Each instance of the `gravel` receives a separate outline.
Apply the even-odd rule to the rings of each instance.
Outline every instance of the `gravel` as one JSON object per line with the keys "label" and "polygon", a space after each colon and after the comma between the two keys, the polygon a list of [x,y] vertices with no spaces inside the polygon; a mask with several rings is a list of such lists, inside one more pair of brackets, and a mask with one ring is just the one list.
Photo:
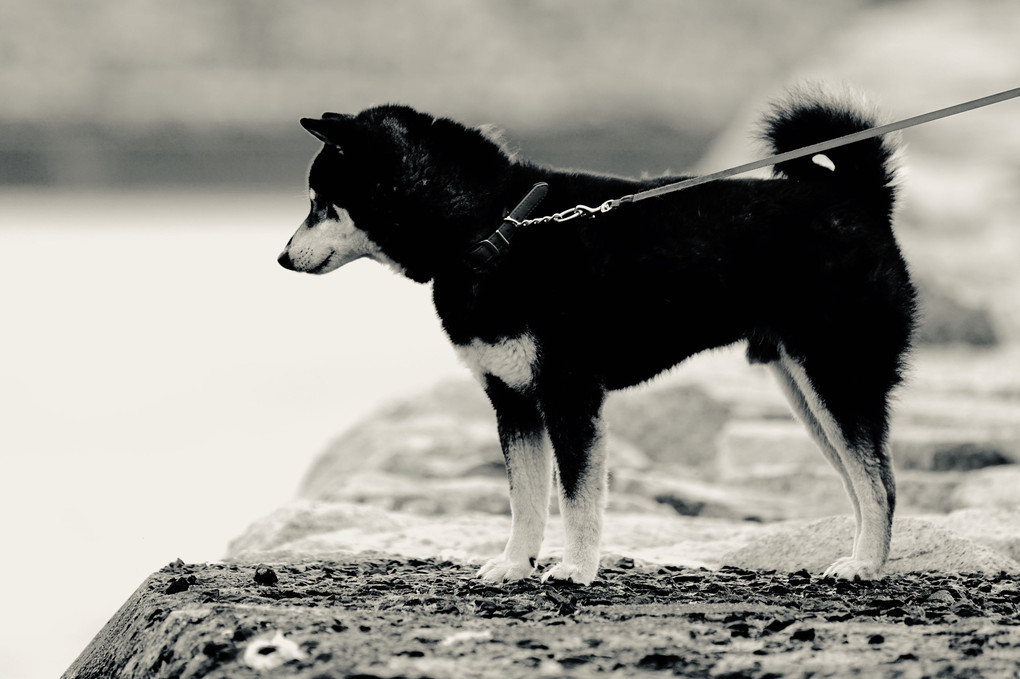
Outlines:
{"label": "gravel", "polygon": [[358,554],[343,561],[288,564],[172,564],[149,577],[64,677],[259,677],[346,678],[499,677],[585,677],[612,671],[634,676],[658,674],[694,677],[1018,676],[1020,657],[1020,576],[923,573],[890,576],[876,583],[835,581],[804,572],[788,573],[725,568],[714,571],[679,567],[644,568],[625,558],[606,565],[590,587],[541,583],[537,578],[496,586],[475,579],[473,567],[447,561]]}

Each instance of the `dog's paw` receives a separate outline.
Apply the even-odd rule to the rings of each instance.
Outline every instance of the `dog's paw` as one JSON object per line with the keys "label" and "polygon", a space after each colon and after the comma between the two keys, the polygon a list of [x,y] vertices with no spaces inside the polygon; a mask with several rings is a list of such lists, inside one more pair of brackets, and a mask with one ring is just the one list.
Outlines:
{"label": "dog's paw", "polygon": [[521,562],[507,559],[501,556],[490,560],[483,565],[477,573],[477,577],[487,582],[498,583],[521,580],[530,576],[535,571],[535,566],[529,561]]}
{"label": "dog's paw", "polygon": [[852,557],[843,557],[829,566],[823,574],[823,577],[856,581],[868,581],[878,579],[880,575],[881,566],[872,561],[863,560]]}
{"label": "dog's paw", "polygon": [[550,581],[569,582],[584,585],[589,585],[594,579],[597,572],[597,563],[594,567],[586,568],[576,565],[565,563],[558,563],[546,572],[544,574],[541,579],[543,583]]}

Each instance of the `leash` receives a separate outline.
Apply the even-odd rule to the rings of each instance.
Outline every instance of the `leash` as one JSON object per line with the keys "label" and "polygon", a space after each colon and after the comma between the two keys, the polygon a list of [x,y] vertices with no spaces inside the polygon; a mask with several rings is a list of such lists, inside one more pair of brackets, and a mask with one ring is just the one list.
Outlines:
{"label": "leash", "polygon": [[1006,101],[1020,96],[1020,87],[1001,92],[883,125],[860,131],[705,175],[690,178],[606,201],[597,207],[578,205],[555,214],[532,219],[526,219],[548,193],[548,184],[541,182],[534,185],[491,236],[475,244],[464,256],[465,265],[476,271],[486,268],[509,247],[511,239],[520,227],[551,222],[565,222],[583,216],[590,216],[611,211],[624,204],[646,200],[799,158],[821,154],[828,150]]}

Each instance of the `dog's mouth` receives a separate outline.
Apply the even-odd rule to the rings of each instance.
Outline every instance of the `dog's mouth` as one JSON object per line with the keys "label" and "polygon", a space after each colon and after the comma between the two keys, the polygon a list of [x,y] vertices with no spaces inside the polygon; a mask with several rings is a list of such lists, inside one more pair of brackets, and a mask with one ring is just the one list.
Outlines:
{"label": "dog's mouth", "polygon": [[336,254],[335,252],[331,252],[321,263],[313,268],[308,270],[308,273],[315,274],[320,274],[326,272],[329,268]]}

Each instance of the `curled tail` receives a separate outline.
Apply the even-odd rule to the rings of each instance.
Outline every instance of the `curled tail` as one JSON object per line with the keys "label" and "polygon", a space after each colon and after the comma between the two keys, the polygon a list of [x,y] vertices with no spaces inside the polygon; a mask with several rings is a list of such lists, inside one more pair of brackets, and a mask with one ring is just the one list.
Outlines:
{"label": "curled tail", "polygon": [[[776,155],[871,128],[876,126],[876,117],[860,96],[847,93],[836,95],[827,93],[817,88],[805,88],[793,92],[785,99],[774,104],[764,120],[762,136]],[[891,206],[893,188],[896,181],[898,142],[894,135],[884,135],[828,150],[824,154],[792,160],[775,166],[775,172],[794,180],[827,181],[865,189],[888,191]]]}

